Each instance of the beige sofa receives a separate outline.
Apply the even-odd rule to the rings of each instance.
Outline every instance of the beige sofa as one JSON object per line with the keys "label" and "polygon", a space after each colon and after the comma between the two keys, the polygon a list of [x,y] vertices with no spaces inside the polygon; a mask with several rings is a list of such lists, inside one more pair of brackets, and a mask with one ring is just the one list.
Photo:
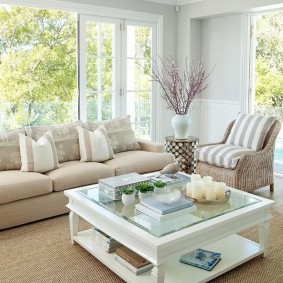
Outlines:
{"label": "beige sofa", "polygon": [[[66,207],[67,199],[64,195],[64,190],[98,183],[99,179],[132,172],[143,173],[157,171],[163,168],[168,164],[174,161],[174,155],[164,152],[164,146],[160,143],[146,141],[140,140],[136,140],[132,137],[133,133],[128,124],[126,127],[122,126],[119,119],[111,120],[110,124],[104,123],[113,146],[115,158],[104,162],[81,162],[77,152],[78,138],[76,135],[76,124],[81,124],[80,121],[66,125],[61,125],[50,127],[29,127],[24,129],[25,133],[36,139],[37,132],[41,133],[51,128],[53,133],[55,143],[61,167],[45,173],[29,172],[20,172],[19,152],[13,152],[17,147],[17,136],[19,131],[23,133],[23,129],[0,133],[0,230],[38,220],[63,214],[69,212]],[[123,128],[120,132],[122,139],[122,143],[117,142],[119,134],[119,127]],[[84,128],[95,128],[95,124],[84,124]],[[129,136],[131,136],[133,143],[129,142]],[[123,117],[124,121],[128,121],[128,117]],[[127,136],[127,143],[123,140]],[[126,147],[122,144],[124,141],[127,145]],[[10,159],[6,158],[13,158],[12,164]]]}

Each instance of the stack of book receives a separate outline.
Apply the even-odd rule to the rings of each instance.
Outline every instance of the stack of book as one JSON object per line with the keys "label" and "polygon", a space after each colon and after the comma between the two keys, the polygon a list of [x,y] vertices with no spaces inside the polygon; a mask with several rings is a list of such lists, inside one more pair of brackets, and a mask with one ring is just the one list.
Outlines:
{"label": "stack of book", "polygon": [[117,262],[118,262],[132,272],[137,275],[138,275],[145,272],[150,270],[153,268],[153,264],[151,263],[147,260],[134,252],[128,248],[124,246],[123,246],[116,249],[116,254],[115,258]]}
{"label": "stack of book", "polygon": [[144,198],[146,199],[141,199],[140,203],[135,205],[136,210],[137,210],[159,221],[162,221],[174,219],[181,216],[194,212],[196,208],[193,204],[193,202],[184,198],[180,198],[176,201],[169,203],[160,202],[154,198]]}
{"label": "stack of book", "polygon": [[101,244],[105,249],[106,252],[111,253],[115,252],[117,248],[122,246],[122,244],[117,241],[113,238],[106,234],[106,233],[95,227],[94,230],[95,230],[95,234],[97,243],[101,243]]}
{"label": "stack of book", "polygon": [[202,249],[197,249],[180,257],[180,262],[184,263],[201,268],[206,270],[211,271],[215,266],[221,259],[221,253],[214,252]]}

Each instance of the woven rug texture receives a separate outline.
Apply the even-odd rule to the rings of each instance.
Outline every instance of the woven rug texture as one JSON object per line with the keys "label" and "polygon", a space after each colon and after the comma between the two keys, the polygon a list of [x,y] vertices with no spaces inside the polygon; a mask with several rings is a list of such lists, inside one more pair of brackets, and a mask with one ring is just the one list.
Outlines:
{"label": "woven rug texture", "polygon": [[[57,283],[62,282],[70,283],[75,282],[82,283],[87,282],[104,283],[118,283],[125,282],[121,279],[85,250],[78,245],[72,245],[70,241],[70,233],[69,229],[68,216],[65,215],[6,230],[0,232],[0,283]],[[237,283],[241,282],[246,283],[283,283],[283,205],[272,208],[272,213],[273,217],[270,222],[270,231],[268,255],[266,258],[257,257],[209,282],[218,283]],[[241,235],[258,242],[258,228],[255,227],[241,233]],[[80,229],[85,229],[91,227],[86,222],[80,221]],[[188,277],[188,281],[183,283],[190,283]]]}

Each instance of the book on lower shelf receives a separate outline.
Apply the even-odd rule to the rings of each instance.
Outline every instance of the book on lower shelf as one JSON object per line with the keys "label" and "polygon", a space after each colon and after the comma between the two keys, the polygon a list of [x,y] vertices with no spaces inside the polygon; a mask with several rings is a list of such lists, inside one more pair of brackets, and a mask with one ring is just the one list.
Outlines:
{"label": "book on lower shelf", "polygon": [[115,256],[115,260],[132,272],[137,275],[141,274],[150,270],[153,268],[153,264],[151,263],[149,263],[145,265],[138,268],[134,266],[127,261],[123,258],[116,254]]}
{"label": "book on lower shelf", "polygon": [[140,203],[145,206],[151,209],[160,214],[164,215],[170,213],[187,208],[193,206],[193,202],[184,198],[180,198],[176,201],[170,203],[166,203],[156,200],[158,199],[152,198],[143,198],[145,199],[141,199]]}
{"label": "book on lower shelf", "polygon": [[217,263],[221,260],[221,253],[214,252],[202,249],[197,249],[180,257],[180,262],[184,263],[201,268],[209,271],[213,269]]}
{"label": "book on lower shelf", "polygon": [[150,264],[150,262],[141,256],[125,246],[123,246],[116,249],[116,254],[121,257],[126,261],[133,266],[137,268]]}
{"label": "book on lower shelf", "polygon": [[164,221],[168,220],[175,219],[178,217],[184,216],[189,213],[196,211],[196,206],[194,205],[171,213],[165,214],[161,214],[155,211],[148,207],[143,205],[143,204],[140,203],[135,205],[135,209],[153,218],[158,221]]}
{"label": "book on lower shelf", "polygon": [[122,244],[107,234],[101,230],[95,227],[93,227],[96,239],[96,242],[103,246],[106,252],[110,253],[115,252],[117,248],[122,246]]}

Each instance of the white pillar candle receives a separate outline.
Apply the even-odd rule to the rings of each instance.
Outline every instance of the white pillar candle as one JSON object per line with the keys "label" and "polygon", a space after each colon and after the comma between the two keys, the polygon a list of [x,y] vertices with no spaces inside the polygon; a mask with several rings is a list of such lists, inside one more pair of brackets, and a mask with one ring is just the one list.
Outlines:
{"label": "white pillar candle", "polygon": [[192,196],[192,183],[190,182],[188,182],[186,186],[186,195],[191,198]]}
{"label": "white pillar candle", "polygon": [[206,192],[206,200],[209,201],[215,201],[216,199],[216,189],[214,188],[208,188]]}
{"label": "white pillar candle", "polygon": [[190,178],[191,176],[191,181],[193,184],[196,180],[197,183],[197,181],[201,181],[201,175],[197,174],[191,174]]}
{"label": "white pillar candle", "polygon": [[212,182],[213,180],[214,179],[210,176],[205,176],[204,175],[203,180],[205,183],[208,182]]}
{"label": "white pillar candle", "polygon": [[226,184],[222,182],[218,182],[215,184],[216,192],[216,198],[219,199],[225,199],[225,192]]}
{"label": "white pillar candle", "polygon": [[192,183],[192,198],[199,200],[203,199],[202,198],[202,190],[203,182],[201,181],[196,181]]}

